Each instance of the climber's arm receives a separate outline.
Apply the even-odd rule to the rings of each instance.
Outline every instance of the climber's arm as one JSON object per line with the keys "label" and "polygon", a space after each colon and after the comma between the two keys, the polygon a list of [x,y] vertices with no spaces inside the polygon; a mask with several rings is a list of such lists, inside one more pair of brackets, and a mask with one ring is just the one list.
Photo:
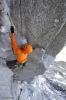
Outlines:
{"label": "climber's arm", "polygon": [[21,50],[16,42],[16,37],[14,33],[12,34],[11,35],[11,44],[13,49],[16,54],[20,54],[21,52]]}
{"label": "climber's arm", "polygon": [[14,27],[12,25],[10,29],[11,31],[11,44],[13,49],[16,54],[22,53],[21,52],[21,50],[18,45],[16,41],[16,37],[14,33]]}

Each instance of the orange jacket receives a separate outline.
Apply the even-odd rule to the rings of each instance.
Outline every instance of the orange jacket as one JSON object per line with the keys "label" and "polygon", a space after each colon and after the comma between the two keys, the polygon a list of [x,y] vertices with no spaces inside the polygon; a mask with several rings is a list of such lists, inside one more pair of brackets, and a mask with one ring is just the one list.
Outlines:
{"label": "orange jacket", "polygon": [[23,63],[26,62],[28,54],[23,51],[25,50],[20,49],[17,43],[16,42],[16,38],[15,34],[12,34],[11,37],[11,44],[13,49],[16,54],[17,57],[16,58],[19,63]]}

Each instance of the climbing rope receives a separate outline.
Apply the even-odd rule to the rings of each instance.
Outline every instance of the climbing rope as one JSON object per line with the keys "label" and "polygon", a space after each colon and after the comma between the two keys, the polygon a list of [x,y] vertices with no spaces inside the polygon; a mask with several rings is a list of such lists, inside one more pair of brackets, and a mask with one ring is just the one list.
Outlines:
{"label": "climbing rope", "polygon": [[[9,14],[7,13],[9,20],[11,24],[12,27],[13,25],[13,23],[11,18]],[[15,55],[13,49],[12,49],[14,57],[15,59]],[[11,34],[9,34],[10,36],[11,38]]]}
{"label": "climbing rope", "polygon": [[7,13],[8,16],[11,24],[12,27],[13,25],[13,23],[11,18],[9,14]]}

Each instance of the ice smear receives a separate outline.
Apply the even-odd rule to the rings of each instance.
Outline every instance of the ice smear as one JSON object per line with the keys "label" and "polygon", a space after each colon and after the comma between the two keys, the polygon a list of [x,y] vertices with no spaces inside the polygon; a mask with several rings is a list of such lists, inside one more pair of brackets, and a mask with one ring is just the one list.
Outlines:
{"label": "ice smear", "polygon": [[42,61],[46,69],[50,68],[48,67],[53,63],[51,62],[55,59],[53,57],[47,54],[44,54],[42,57]]}
{"label": "ice smear", "polygon": [[9,9],[7,3],[6,5],[6,0],[4,0],[2,1],[3,11],[2,21],[3,25],[2,28],[1,28],[4,33],[9,32],[11,23],[10,23],[7,13],[9,13]]}
{"label": "ice smear", "polygon": [[[8,98],[12,97],[11,84],[12,80],[12,76],[13,74],[10,69],[5,66],[5,62],[3,66],[2,61],[0,58],[1,61],[0,70],[0,94],[1,100],[5,99],[3,98],[7,98],[10,97]],[[6,91],[7,91],[7,92],[6,93]]]}

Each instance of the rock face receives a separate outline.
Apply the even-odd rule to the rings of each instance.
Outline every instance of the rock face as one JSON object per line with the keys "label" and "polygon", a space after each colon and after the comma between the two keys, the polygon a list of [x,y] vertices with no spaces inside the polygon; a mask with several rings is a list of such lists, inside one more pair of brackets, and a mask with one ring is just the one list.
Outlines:
{"label": "rock face", "polygon": [[[30,44],[31,43],[34,49],[35,48],[43,48],[45,49],[45,53],[50,55],[54,57],[55,57],[60,50],[61,50],[65,43],[66,39],[65,30],[66,32],[66,9],[65,11],[66,7],[66,2],[65,0],[61,1],[63,0],[49,0],[51,1],[45,0],[18,0],[20,1],[15,0],[11,0],[10,3],[10,11],[13,22],[15,26],[15,28],[18,34],[19,34],[26,37]],[[38,51],[34,50],[32,54],[32,55],[29,56],[29,59],[26,65],[26,66],[27,67],[20,71],[20,69],[15,71],[14,70],[14,75],[17,79],[19,76],[19,80],[26,80],[29,79],[29,80],[36,75],[44,73],[45,68],[44,67],[43,63],[40,63],[40,60],[37,58],[40,58],[41,59],[43,54],[45,54],[40,50],[41,51],[37,50]],[[28,78],[26,79],[26,76],[28,76]],[[42,68],[38,67],[41,66],[42,66]],[[30,71],[30,75],[28,74]],[[38,69],[36,70],[36,67]],[[39,54],[41,54],[42,52],[42,55]],[[39,57],[37,56],[40,55]],[[35,72],[37,71],[38,71],[39,72]],[[22,74],[19,73],[21,73],[22,71]],[[24,73],[26,72],[27,74]],[[39,70],[40,68],[40,72]],[[32,77],[31,75],[32,73]],[[39,52],[41,53],[38,53]]]}
{"label": "rock face", "polygon": [[[15,31],[16,35],[21,37],[21,36],[25,38],[26,37],[28,42],[32,45],[34,49],[32,54],[30,56],[29,54],[28,60],[25,67],[26,68],[13,70],[14,74],[14,78],[17,80],[30,80],[37,75],[43,74],[45,70],[45,67],[47,65],[49,65],[42,61],[42,58],[44,54],[47,54],[52,55],[49,57],[53,56],[52,59],[56,56],[57,53],[61,50],[65,43],[66,39],[66,33],[65,35],[66,27],[65,29],[66,25],[66,0],[49,0],[51,1],[45,0],[3,0],[5,1],[1,1],[1,5],[0,9],[2,9],[2,11],[0,10],[1,14],[2,13],[3,17],[1,16],[0,15],[2,23],[0,29],[1,34],[0,35],[0,43],[1,47],[0,49],[2,53],[0,55],[1,55],[0,57],[4,57],[4,53],[5,54],[5,58],[9,56],[9,58],[11,57],[12,59],[10,60],[13,60],[13,54],[12,56],[13,50],[12,52],[11,46],[10,35],[5,32],[8,32],[9,34],[10,28],[10,23],[7,14],[9,11],[8,7],[10,8],[10,12],[13,22],[13,23],[15,27]],[[43,59],[47,59],[46,55],[45,55]],[[5,38],[8,36],[8,39]],[[7,41],[7,46],[6,43],[6,39]],[[42,51],[42,49],[44,50],[46,51]],[[2,29],[3,27],[4,29],[4,30]],[[18,41],[20,40],[19,38]],[[3,13],[1,12],[3,11]],[[3,36],[3,40],[2,38]],[[8,50],[7,48],[8,46]],[[6,6],[7,5],[9,6]],[[45,63],[45,66],[44,65]]]}
{"label": "rock face", "polygon": [[10,9],[14,24],[16,27],[18,32],[27,37],[29,41],[33,46],[33,47],[37,48],[35,47],[42,47],[46,49],[50,44],[51,42],[57,35],[60,28],[65,19],[66,15],[66,3],[65,5],[66,1],[65,0],[61,1],[63,0],[49,0],[51,1],[45,0],[18,0],[20,1],[15,0],[11,0],[11,4]]}
{"label": "rock face", "polygon": [[[28,87],[22,89],[25,90],[26,90],[25,98],[27,98],[27,89],[29,89],[31,94],[31,100],[33,95],[35,99],[34,100],[37,98],[38,100],[40,97],[42,98],[50,100],[55,98],[57,100],[66,100],[66,61],[64,61],[66,54],[66,53],[62,52],[62,55],[58,58],[62,58],[60,60],[56,59],[57,61],[52,62],[54,58],[57,54],[63,47],[65,45],[66,39],[66,0],[0,0],[0,96],[1,100],[4,100],[1,98],[12,100],[11,98],[13,98],[15,94],[17,95],[21,88],[19,84],[18,83],[19,87],[18,88],[15,80],[15,84],[13,88],[16,91],[14,95],[12,93],[12,84],[13,82],[12,77],[13,75],[13,79],[18,81],[17,83],[20,81],[25,81],[30,82],[34,77],[36,78],[35,79],[32,83],[32,88],[30,83],[30,86]],[[10,10],[10,12],[15,28],[15,32],[18,38],[20,36],[22,40],[25,38],[25,42],[27,42],[26,39],[27,37],[28,42],[31,43],[34,49],[32,53],[32,54],[29,55],[28,60],[26,63],[26,66],[22,68],[22,66],[13,70],[12,71],[6,66],[6,62],[5,61],[7,57],[9,61],[15,59],[13,53],[11,46],[11,41],[9,33],[10,31],[10,22],[7,15],[7,12],[9,12],[8,6],[9,6]],[[21,44],[20,38],[16,40],[18,40],[18,44],[21,45],[20,42]],[[23,90],[22,92],[22,99],[23,97]],[[33,89],[33,84],[34,82],[34,87]],[[34,76],[39,76],[38,77],[37,79],[37,77]],[[66,47],[65,50],[63,51],[66,51]],[[5,59],[5,60],[3,59],[4,57]],[[62,56],[65,55],[64,57]],[[40,76],[37,75],[42,75]],[[30,89],[31,86],[31,91]],[[35,96],[34,94],[35,91]],[[49,57],[48,55],[49,53]],[[43,88],[43,92],[42,90]],[[7,89],[7,93],[6,91]]]}
{"label": "rock face", "polygon": [[62,25],[60,25],[64,27],[60,28],[60,32],[59,33],[50,44],[46,50],[46,53],[51,55],[55,57],[60,51],[64,46],[65,45],[66,37],[66,21],[64,21]]}

